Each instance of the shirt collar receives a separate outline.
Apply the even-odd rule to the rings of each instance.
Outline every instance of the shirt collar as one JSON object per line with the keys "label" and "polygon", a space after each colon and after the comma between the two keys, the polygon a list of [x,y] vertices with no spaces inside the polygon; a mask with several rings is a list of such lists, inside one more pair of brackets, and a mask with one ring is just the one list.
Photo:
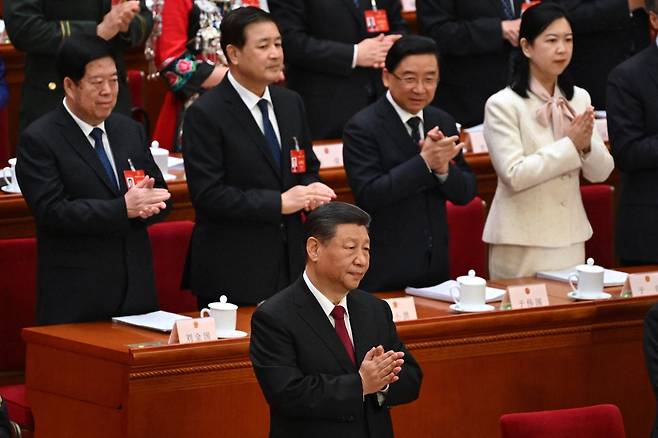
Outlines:
{"label": "shirt collar", "polygon": [[273,106],[269,90],[269,87],[266,87],[263,96],[261,97],[249,90],[238,82],[234,77],[230,71],[229,71],[227,75],[230,82],[236,90],[242,100],[245,104],[250,110],[254,108],[261,99],[265,99],[271,105]]}
{"label": "shirt collar", "polygon": [[410,113],[398,105],[395,101],[391,93],[389,89],[386,94],[386,98],[391,104],[402,121],[405,125],[409,119],[415,117],[419,117],[422,123],[424,123],[423,116],[423,112],[422,110],[415,114]]}
{"label": "shirt collar", "polygon": [[[315,287],[308,277],[306,271],[303,272],[303,278],[307,286],[322,308],[327,317],[329,317],[335,306],[330,300]],[[347,306],[347,293],[339,303],[345,310],[347,318],[349,318],[349,314]]]}
{"label": "shirt collar", "polygon": [[97,127],[99,128],[106,134],[105,128],[104,121],[97,125],[98,126],[93,126],[87,123],[75,115],[68,106],[66,102],[66,98],[63,98],[63,104],[65,109],[69,113],[76,123],[84,133],[86,137],[89,137],[92,130]]}

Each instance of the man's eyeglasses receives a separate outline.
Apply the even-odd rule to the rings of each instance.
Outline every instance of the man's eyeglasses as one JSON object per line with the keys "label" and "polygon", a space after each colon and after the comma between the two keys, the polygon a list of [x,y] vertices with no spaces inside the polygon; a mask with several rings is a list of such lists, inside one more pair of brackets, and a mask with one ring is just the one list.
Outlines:
{"label": "man's eyeglasses", "polygon": [[430,76],[421,78],[417,78],[416,76],[407,75],[400,77],[392,72],[388,72],[397,79],[406,87],[411,88],[418,84],[422,84],[426,88],[434,87],[438,84],[439,78],[438,76]]}

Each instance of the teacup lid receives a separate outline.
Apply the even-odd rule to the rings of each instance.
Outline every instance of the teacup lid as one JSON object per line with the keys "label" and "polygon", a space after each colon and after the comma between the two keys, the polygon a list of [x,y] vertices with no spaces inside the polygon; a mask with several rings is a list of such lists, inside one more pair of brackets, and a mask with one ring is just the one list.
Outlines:
{"label": "teacup lid", "polygon": [[151,148],[155,149],[159,148],[160,145],[158,141],[157,140],[153,140],[151,143]]}
{"label": "teacup lid", "polygon": [[220,301],[218,302],[213,302],[208,304],[208,307],[212,309],[219,310],[235,310],[239,307],[237,305],[230,303],[227,302],[227,298],[225,294],[220,296]]}
{"label": "teacup lid", "polygon": [[486,280],[480,277],[477,277],[475,271],[472,269],[468,271],[468,276],[461,276],[456,279],[461,284],[469,286],[477,286],[486,284]]}
{"label": "teacup lid", "polygon": [[603,267],[594,264],[594,259],[590,257],[590,258],[587,259],[586,264],[579,265],[575,268],[579,271],[589,273],[598,273],[602,271],[603,271]]}

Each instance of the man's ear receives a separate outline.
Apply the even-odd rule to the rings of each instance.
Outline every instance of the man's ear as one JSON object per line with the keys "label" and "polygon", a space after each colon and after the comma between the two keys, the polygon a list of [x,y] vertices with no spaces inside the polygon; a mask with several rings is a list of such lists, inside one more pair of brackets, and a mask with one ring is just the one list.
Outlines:
{"label": "man's ear", "polygon": [[229,63],[234,65],[238,64],[239,54],[239,49],[235,46],[231,44],[228,44],[226,48],[227,55],[227,59]]}
{"label": "man's ear", "polygon": [[309,237],[306,243],[306,248],[308,260],[315,262],[318,260],[318,254],[320,243],[315,237]]}
{"label": "man's ear", "polygon": [[73,88],[78,86],[77,85],[71,78],[67,77],[65,77],[63,81],[63,86],[64,92],[66,96],[72,96],[73,94]]}

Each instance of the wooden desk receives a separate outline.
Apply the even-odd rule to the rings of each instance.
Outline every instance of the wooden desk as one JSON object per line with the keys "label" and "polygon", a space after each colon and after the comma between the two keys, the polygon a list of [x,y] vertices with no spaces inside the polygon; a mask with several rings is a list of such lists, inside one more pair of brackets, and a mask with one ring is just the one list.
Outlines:
{"label": "wooden desk", "polygon": [[[35,235],[35,230],[33,218],[21,195],[10,195],[0,191],[0,239],[31,237]],[[488,154],[484,153],[477,154],[467,154],[466,159],[476,176],[479,195],[490,206],[497,184],[497,178]],[[171,172],[178,175],[178,180],[168,183],[174,204],[173,209],[166,220],[194,220],[194,210],[187,189],[187,185],[181,170]],[[319,174],[325,182],[336,191],[339,200],[354,203],[354,197],[348,184],[345,172],[343,167],[322,169]],[[614,171],[607,183],[616,185],[618,180],[618,173]]]}
{"label": "wooden desk", "polygon": [[[566,298],[567,285],[547,281],[552,306],[539,309],[458,315],[449,312],[448,303],[416,298],[419,320],[398,324],[398,332],[423,369],[424,379],[420,398],[416,402],[392,409],[397,437],[498,437],[498,416],[508,412],[573,407],[605,402],[618,404],[623,414],[628,438],[648,437],[656,407],[645,369],[642,348],[642,323],[645,313],[656,300],[652,297],[573,303]],[[139,348],[130,344],[167,341],[165,335],[116,324],[101,322],[24,329],[23,336],[27,343],[27,376],[28,395],[37,427],[37,436],[52,438],[75,436],[104,437],[158,437],[201,436],[226,437],[265,437],[268,429],[268,410],[251,368],[248,356],[248,339],[214,341],[210,343]],[[239,310],[238,329],[248,331],[251,307]]]}

